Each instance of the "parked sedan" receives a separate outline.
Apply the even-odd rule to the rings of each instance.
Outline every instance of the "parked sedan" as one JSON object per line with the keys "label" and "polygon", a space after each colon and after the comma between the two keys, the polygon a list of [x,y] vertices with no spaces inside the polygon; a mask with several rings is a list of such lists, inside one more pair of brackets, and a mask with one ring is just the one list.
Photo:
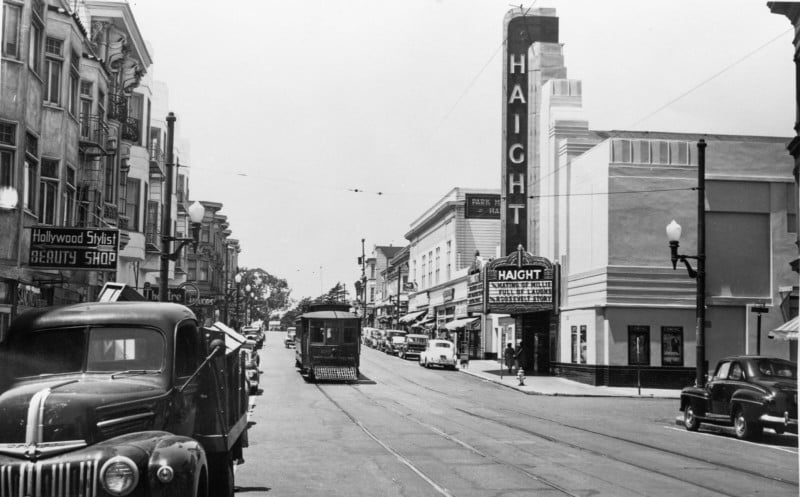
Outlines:
{"label": "parked sedan", "polygon": [[263,345],[265,338],[263,331],[259,327],[251,326],[246,326],[242,328],[241,333],[246,336],[247,339],[252,340],[256,343],[256,348],[261,349]]}
{"label": "parked sedan", "polygon": [[434,366],[434,365],[452,369],[456,369],[457,362],[454,344],[450,341],[437,339],[433,339],[428,341],[426,348],[420,355],[419,364],[427,368]]}
{"label": "parked sedan", "polygon": [[758,437],[764,427],[769,428],[780,434],[786,431],[797,433],[798,425],[797,402],[797,363],[782,359],[760,356],[737,356],[722,359],[718,364],[713,375],[704,387],[687,387],[682,390],[680,409],[684,414],[684,425],[687,430],[697,431],[702,423],[733,426],[737,437],[741,439],[750,439]]}
{"label": "parked sedan", "polygon": [[421,334],[410,334],[406,336],[406,341],[400,349],[398,353],[398,357],[405,359],[411,357],[415,357],[419,358],[420,354],[425,350],[428,340],[428,336]]}

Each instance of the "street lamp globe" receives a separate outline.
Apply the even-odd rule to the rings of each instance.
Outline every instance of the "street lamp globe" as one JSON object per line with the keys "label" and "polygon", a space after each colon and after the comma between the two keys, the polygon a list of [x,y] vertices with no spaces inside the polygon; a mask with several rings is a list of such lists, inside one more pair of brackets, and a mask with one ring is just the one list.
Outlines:
{"label": "street lamp globe", "polygon": [[250,283],[246,284],[245,289],[246,292],[250,292],[252,288],[250,284],[248,284]]}
{"label": "street lamp globe", "polygon": [[188,207],[187,211],[191,222],[196,224],[202,222],[205,214],[205,209],[199,201],[195,201]]}
{"label": "street lamp globe", "polygon": [[667,237],[670,242],[678,242],[680,239],[682,231],[682,227],[673,219],[666,227],[666,231]]}
{"label": "street lamp globe", "polygon": [[241,273],[237,273],[234,277],[234,280],[236,284],[237,284],[241,283],[242,279],[242,277]]}
{"label": "street lamp globe", "polygon": [[17,207],[19,200],[19,196],[17,191],[15,188],[8,186],[0,188],[0,209],[7,210],[15,209]]}

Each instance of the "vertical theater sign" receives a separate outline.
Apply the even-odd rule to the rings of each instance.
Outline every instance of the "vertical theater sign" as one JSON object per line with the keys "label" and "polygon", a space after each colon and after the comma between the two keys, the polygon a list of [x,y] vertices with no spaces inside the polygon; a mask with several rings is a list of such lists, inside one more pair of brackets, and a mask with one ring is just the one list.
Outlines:
{"label": "vertical theater sign", "polygon": [[[529,70],[529,48],[535,42],[558,42],[558,18],[553,16],[528,15],[532,9],[514,9],[506,15],[504,30],[506,39],[504,52],[503,117],[503,129],[504,151],[502,159],[502,190],[501,252],[506,255],[520,245],[528,246],[528,226],[530,213],[528,212],[529,156]],[[541,11],[537,9],[534,14]]]}

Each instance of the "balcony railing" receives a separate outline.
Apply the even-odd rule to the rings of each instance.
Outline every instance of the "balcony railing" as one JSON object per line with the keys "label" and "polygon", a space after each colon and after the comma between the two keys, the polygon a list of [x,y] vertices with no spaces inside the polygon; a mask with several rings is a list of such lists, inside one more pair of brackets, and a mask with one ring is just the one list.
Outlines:
{"label": "balcony railing", "polygon": [[162,176],[165,174],[165,155],[163,151],[157,146],[154,144],[149,148],[150,162],[150,172],[151,174],[155,173]]}
{"label": "balcony railing", "polygon": [[108,118],[121,122],[124,122],[128,115],[127,99],[126,95],[111,93],[108,97],[109,101]]}
{"label": "balcony railing", "polygon": [[118,206],[114,204],[105,203],[104,208],[103,215],[106,220],[116,221],[118,216]]}
{"label": "balcony railing", "polygon": [[146,226],[145,237],[145,247],[147,252],[160,252],[161,243],[160,234],[160,230],[156,227],[154,223],[150,223]]}
{"label": "balcony railing", "polygon": [[108,126],[103,117],[97,114],[81,114],[80,119],[80,141],[84,144],[98,147],[105,151],[108,135]]}
{"label": "balcony railing", "polygon": [[136,143],[139,143],[140,139],[140,121],[138,118],[128,117],[123,121],[122,132],[122,139]]}

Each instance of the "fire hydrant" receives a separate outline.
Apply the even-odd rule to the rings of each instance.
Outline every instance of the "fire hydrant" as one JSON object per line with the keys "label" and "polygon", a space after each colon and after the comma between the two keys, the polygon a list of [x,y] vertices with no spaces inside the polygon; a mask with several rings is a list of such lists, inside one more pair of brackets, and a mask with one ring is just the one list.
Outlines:
{"label": "fire hydrant", "polygon": [[524,369],[520,368],[519,369],[517,375],[517,377],[519,384],[518,386],[525,386],[525,374]]}

